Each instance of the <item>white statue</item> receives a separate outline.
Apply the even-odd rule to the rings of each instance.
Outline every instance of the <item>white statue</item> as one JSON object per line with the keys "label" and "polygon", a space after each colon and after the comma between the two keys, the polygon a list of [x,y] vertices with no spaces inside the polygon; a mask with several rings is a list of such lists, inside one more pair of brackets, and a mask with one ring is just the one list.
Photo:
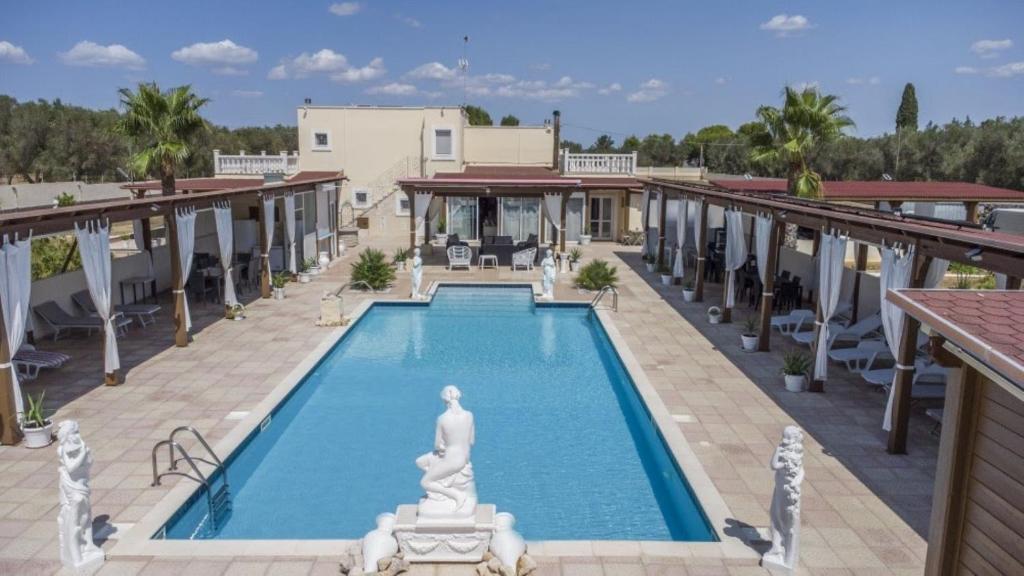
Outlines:
{"label": "white statue", "polygon": [[58,519],[59,540],[61,561],[68,568],[76,570],[99,564],[104,560],[104,553],[93,541],[92,517],[89,480],[92,457],[91,452],[80,436],[78,422],[68,419],[59,425],[58,432],[60,466],[59,471],[60,509]]}
{"label": "white statue", "polygon": [[542,294],[545,299],[554,299],[554,288],[556,276],[556,265],[552,250],[547,249],[545,258],[542,260],[541,265],[543,270],[542,289]]}
{"label": "white statue", "polygon": [[421,299],[422,297],[421,293],[420,293],[422,281],[422,263],[421,252],[419,248],[415,248],[412,261],[411,278],[412,289],[411,294],[411,299]]}
{"label": "white statue", "polygon": [[500,560],[502,565],[515,568],[520,558],[526,551],[526,544],[524,538],[514,529],[515,519],[512,514],[503,512],[495,515],[495,530],[489,548],[490,552]]}
{"label": "white statue", "polygon": [[473,414],[462,407],[459,402],[462,393],[454,386],[448,385],[442,390],[441,397],[448,409],[437,418],[434,447],[433,451],[419,457],[415,463],[424,473],[420,483],[427,495],[419,501],[418,512],[419,517],[450,519],[473,517],[477,503],[477,496],[470,456],[471,448],[475,440],[475,430]]}
{"label": "white statue", "polygon": [[385,513],[377,516],[376,521],[378,527],[364,536],[362,545],[363,567],[365,572],[378,572],[378,561],[395,556],[399,550],[399,545],[393,533],[396,519],[395,514]]}
{"label": "white statue", "polygon": [[801,484],[804,478],[803,459],[803,433],[797,426],[786,426],[781,440],[772,457],[770,466],[775,472],[775,486],[770,509],[771,535],[772,548],[762,557],[762,566],[788,573],[795,573],[798,560],[800,521],[800,504]]}

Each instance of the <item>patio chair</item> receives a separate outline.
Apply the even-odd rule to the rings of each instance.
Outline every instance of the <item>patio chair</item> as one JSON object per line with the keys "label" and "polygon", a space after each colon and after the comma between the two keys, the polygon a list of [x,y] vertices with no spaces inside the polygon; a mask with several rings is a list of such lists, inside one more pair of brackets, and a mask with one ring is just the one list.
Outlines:
{"label": "patio chair", "polygon": [[514,271],[520,268],[524,268],[527,270],[533,270],[533,264],[536,257],[537,249],[535,248],[527,248],[527,249],[514,252],[512,256],[512,270]]}
{"label": "patio chair", "polygon": [[816,314],[815,310],[799,309],[783,315],[776,315],[771,317],[771,327],[777,328],[783,334],[788,335],[798,332],[805,322],[809,321],[813,322]]}
{"label": "patio chair", "polygon": [[828,350],[828,357],[834,361],[845,364],[849,372],[858,373],[873,363],[876,358],[892,358],[888,345],[884,339],[862,340],[854,347]]}
{"label": "patio chair", "polygon": [[39,370],[42,368],[49,368],[54,369],[59,368],[72,358],[64,353],[45,351],[39,351],[33,346],[28,344],[24,344],[13,357],[12,361],[18,371],[18,377],[22,380],[32,380],[38,377]]}
{"label": "patio chair", "polygon": [[[829,339],[827,344],[829,351],[836,341],[850,341],[859,342],[864,339],[879,333],[882,328],[881,315],[877,313],[860,320],[847,328],[837,322],[829,321]],[[792,336],[796,342],[809,345],[814,341],[814,331],[793,333]]]}
{"label": "patio chair", "polygon": [[[912,398],[936,398],[943,397],[944,393],[936,395],[935,387],[940,387],[944,390],[946,377],[948,373],[947,369],[935,363],[930,364],[918,358],[915,362],[915,369],[912,381]],[[895,373],[895,368],[883,368],[881,369],[866,369],[861,372],[862,378],[867,382],[887,390],[892,384]]]}
{"label": "patio chair", "polygon": [[[127,316],[135,318],[140,324],[143,327],[156,322],[156,313],[162,308],[158,305],[154,304],[139,304],[123,304],[114,306],[115,311]],[[78,292],[73,293],[71,297],[74,303],[76,304],[91,316],[97,316],[97,311],[88,290],[83,290]]]}
{"label": "patio chair", "polygon": [[447,248],[448,266],[448,270],[452,270],[456,267],[464,267],[471,270],[472,252],[470,246],[458,245],[454,245]]}
{"label": "patio chair", "polygon": [[[90,336],[93,331],[102,331],[105,323],[98,317],[91,316],[87,317],[73,316],[67,313],[55,302],[51,300],[33,307],[33,311],[53,330],[53,340],[57,340],[63,331],[70,331],[74,329],[85,329]],[[132,322],[132,318],[126,318],[117,312],[114,321],[115,327],[118,334],[124,334],[127,326]]]}

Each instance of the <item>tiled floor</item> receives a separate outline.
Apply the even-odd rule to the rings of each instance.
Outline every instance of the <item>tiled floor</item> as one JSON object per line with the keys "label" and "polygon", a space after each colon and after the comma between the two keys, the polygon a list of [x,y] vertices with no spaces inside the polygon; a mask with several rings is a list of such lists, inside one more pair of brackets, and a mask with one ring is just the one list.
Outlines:
{"label": "tiled floor", "polygon": [[[736,535],[765,527],[772,486],[767,462],[784,426],[795,422],[807,431],[801,556],[804,572],[816,574],[918,574],[922,571],[937,443],[919,406],[914,414],[909,456],[889,456],[880,424],[885,398],[835,366],[825,394],[787,394],[780,383],[781,350],[792,346],[776,336],[775,352],[747,354],[740,351],[737,325],[708,325],[703,310],[718,298],[713,286],[706,304],[683,304],[679,288],[658,286],[656,276],[641,272],[638,249],[598,244],[586,249],[586,256],[610,258],[620,271],[620,310],[612,319],[675,418],[732,512]],[[197,335],[189,348],[174,348],[169,317],[144,330],[135,328],[119,342],[127,380],[121,387],[102,387],[100,337],[41,342],[41,347],[66,351],[76,358],[67,366],[25,386],[28,391],[47,390],[47,406],[56,410],[55,420],[77,418],[96,459],[93,474],[93,507],[98,523],[133,524],[168,490],[150,487],[150,448],[176,425],[194,424],[214,443],[238,423],[236,413],[251,410],[328,332],[314,326],[321,291],[338,288],[347,278],[349,257],[309,285],[290,284],[285,301],[257,300],[249,304],[249,318],[241,322],[219,321],[219,305],[193,305]],[[55,448],[34,451],[19,447],[0,447],[0,574],[50,574],[60,571],[56,538],[57,482]],[[594,557],[541,558],[540,574],[763,574],[761,568],[716,558],[670,558],[599,550]],[[117,558],[106,563],[99,574],[337,574],[336,558],[264,559],[242,558],[194,559]],[[444,271],[435,258],[429,256],[424,282],[441,279],[506,280],[539,279],[540,272]],[[412,574],[470,574],[468,567],[417,566]],[[569,275],[562,275],[555,295],[560,299],[589,299],[571,288]],[[408,275],[402,275],[389,297],[407,296]],[[345,292],[345,310],[352,310],[365,296]]]}

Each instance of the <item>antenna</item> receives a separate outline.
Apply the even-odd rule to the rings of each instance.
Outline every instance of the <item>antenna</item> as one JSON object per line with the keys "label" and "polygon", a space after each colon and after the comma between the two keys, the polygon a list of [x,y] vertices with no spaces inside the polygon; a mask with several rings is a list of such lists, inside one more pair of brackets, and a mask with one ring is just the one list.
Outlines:
{"label": "antenna", "polygon": [[464,91],[463,106],[467,105],[467,81],[468,77],[469,61],[467,57],[467,49],[470,38],[468,35],[463,37],[463,51],[462,56],[458,61],[458,67],[463,76],[463,87]]}

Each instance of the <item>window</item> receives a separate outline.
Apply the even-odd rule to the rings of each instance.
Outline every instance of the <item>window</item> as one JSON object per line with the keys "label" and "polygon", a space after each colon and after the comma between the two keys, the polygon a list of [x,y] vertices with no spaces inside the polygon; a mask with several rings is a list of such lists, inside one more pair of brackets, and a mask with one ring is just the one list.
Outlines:
{"label": "window", "polygon": [[356,208],[368,208],[371,202],[371,196],[369,190],[365,189],[355,189],[353,192],[353,206]]}
{"label": "window", "polygon": [[433,159],[449,160],[455,157],[453,130],[450,128],[433,128],[434,137],[433,142]]}
{"label": "window", "polygon": [[330,149],[330,134],[326,131],[314,131],[313,134],[312,150],[329,151]]}
{"label": "window", "polygon": [[396,195],[396,215],[403,216],[408,216],[410,213],[410,207],[409,198],[404,193],[400,193]]}

